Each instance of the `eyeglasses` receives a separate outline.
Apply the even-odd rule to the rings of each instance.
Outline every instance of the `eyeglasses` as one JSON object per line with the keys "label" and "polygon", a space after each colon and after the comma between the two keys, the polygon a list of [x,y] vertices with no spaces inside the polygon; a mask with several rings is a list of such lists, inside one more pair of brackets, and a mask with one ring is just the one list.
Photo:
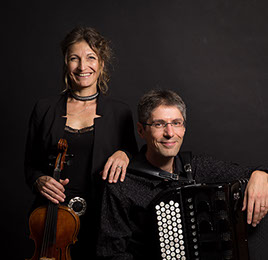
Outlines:
{"label": "eyeglasses", "polygon": [[169,124],[173,127],[177,129],[179,129],[183,127],[185,127],[185,121],[181,120],[175,120],[177,121],[173,121],[169,123],[168,123],[164,121],[159,121],[153,122],[149,124],[150,123],[143,123],[143,125],[146,125],[151,126],[157,129],[162,129],[167,128],[165,127]]}

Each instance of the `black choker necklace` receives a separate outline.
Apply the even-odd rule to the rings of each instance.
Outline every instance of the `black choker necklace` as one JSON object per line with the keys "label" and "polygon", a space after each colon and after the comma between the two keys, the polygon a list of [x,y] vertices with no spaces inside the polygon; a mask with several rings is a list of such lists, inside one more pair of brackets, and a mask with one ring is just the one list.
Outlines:
{"label": "black choker necklace", "polygon": [[77,95],[71,90],[70,89],[70,93],[73,98],[80,101],[89,101],[94,99],[97,98],[97,97],[99,94],[98,90],[95,94],[88,96],[81,96]]}

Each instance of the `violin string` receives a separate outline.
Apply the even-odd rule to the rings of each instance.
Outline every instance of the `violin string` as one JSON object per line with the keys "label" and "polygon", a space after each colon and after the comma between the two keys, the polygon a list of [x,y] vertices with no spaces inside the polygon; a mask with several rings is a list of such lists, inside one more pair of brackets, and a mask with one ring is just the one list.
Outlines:
{"label": "violin string", "polygon": [[[57,220],[58,210],[58,206],[57,204],[53,204],[52,207],[53,210],[51,212],[51,222],[50,220],[51,225],[50,230],[50,243],[51,243],[50,247],[51,251],[51,256],[57,252],[52,250],[55,250],[56,241],[57,227]],[[59,169],[59,165],[57,165],[56,170],[55,168],[53,176],[55,180],[59,181],[59,175],[60,171],[58,171]],[[62,153],[59,154],[58,162],[60,163],[62,158]]]}
{"label": "violin string", "polygon": [[53,251],[55,243],[55,239],[56,231],[55,224],[57,223],[56,214],[57,213],[56,209],[56,205],[54,204],[53,203],[51,212],[50,216],[51,214],[51,219],[50,224],[51,222],[50,231],[50,236],[49,243],[50,241],[49,249],[50,247],[50,252],[49,252],[52,257],[53,255]]}
{"label": "violin string", "polygon": [[53,221],[52,221],[53,223],[51,237],[51,241],[53,246],[50,248],[54,249],[54,245],[56,245],[55,240],[56,240],[57,224],[57,208],[56,210],[57,206],[56,208],[57,205],[54,205],[53,210]]}
{"label": "violin string", "polygon": [[48,208],[47,216],[48,220],[48,225],[47,225],[48,227],[46,237],[46,248],[45,246],[46,250],[45,253],[47,257],[51,256],[50,253],[50,246],[49,241],[50,243],[51,229],[51,220],[52,216],[51,212],[53,209],[52,204],[50,201]]}
{"label": "violin string", "polygon": [[51,243],[50,245],[51,239],[51,235],[52,237],[53,232],[50,232],[54,229],[52,229],[53,225],[53,217],[54,213],[53,212],[55,207],[54,206],[51,201],[51,203],[48,204],[46,217],[44,234],[43,238],[43,242],[41,252],[41,256],[47,257],[52,256],[51,247]]}
{"label": "violin string", "polygon": [[[56,253],[56,251],[54,251],[56,243],[57,224],[58,210],[58,205],[51,202],[50,201],[47,207],[47,211],[45,223],[45,228],[43,237],[43,241],[41,249],[41,253],[40,257],[54,257],[54,253]],[[57,180],[59,181],[59,173],[55,168],[54,172],[53,177]],[[59,163],[61,160],[62,154],[60,152],[59,157]],[[56,168],[58,168],[58,164],[57,166]]]}
{"label": "violin string", "polygon": [[51,234],[53,223],[52,224],[53,218],[53,210],[54,208],[51,202],[50,204],[49,220],[49,227],[48,242],[47,240],[48,244],[48,249],[47,247],[48,252],[47,252],[49,257],[53,256],[51,254]]}
{"label": "violin string", "polygon": [[[48,214],[47,212],[46,219],[45,230],[43,240],[43,249],[42,256],[46,257],[47,253],[46,255],[47,251],[47,238],[49,226],[48,225]],[[48,204],[47,211],[48,212],[49,210],[49,206]]]}
{"label": "violin string", "polygon": [[48,220],[49,204],[47,208],[47,213],[45,223],[45,227],[44,231],[43,240],[41,252],[41,255],[39,256],[44,257],[46,256],[47,242],[48,228],[49,230],[48,224]]}

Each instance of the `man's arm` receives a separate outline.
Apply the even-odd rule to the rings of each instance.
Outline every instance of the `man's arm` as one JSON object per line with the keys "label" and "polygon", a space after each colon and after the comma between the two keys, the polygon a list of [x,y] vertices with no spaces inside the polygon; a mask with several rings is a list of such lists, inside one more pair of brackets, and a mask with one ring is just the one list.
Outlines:
{"label": "man's arm", "polygon": [[194,177],[197,182],[227,182],[235,180],[242,178],[249,178],[249,181],[245,191],[245,197],[243,206],[243,210],[247,210],[247,220],[248,224],[252,224],[252,226],[256,226],[267,213],[268,209],[268,176],[265,166],[263,169],[266,171],[261,171],[257,168],[253,169],[253,168],[244,167],[234,163],[221,161],[214,158],[210,156],[194,156],[192,162]]}
{"label": "man's arm", "polygon": [[106,183],[105,186],[102,201],[100,227],[98,239],[97,252],[98,259],[128,260],[132,260],[133,256],[127,252],[127,245],[132,233],[130,225],[128,213],[130,208],[130,204],[124,193],[123,188],[124,183],[113,183],[112,184]]}

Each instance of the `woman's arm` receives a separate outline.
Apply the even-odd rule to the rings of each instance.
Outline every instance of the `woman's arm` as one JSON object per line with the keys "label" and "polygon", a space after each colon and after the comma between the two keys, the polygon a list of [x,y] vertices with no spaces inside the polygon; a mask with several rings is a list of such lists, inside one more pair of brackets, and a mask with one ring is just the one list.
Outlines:
{"label": "woman's arm", "polygon": [[120,125],[120,130],[119,134],[121,138],[121,149],[117,150],[114,154],[109,157],[106,163],[102,172],[102,177],[105,181],[107,178],[110,183],[114,182],[115,184],[120,176],[120,182],[123,182],[125,178],[126,172],[127,167],[129,163],[129,159],[138,152],[138,148],[134,131],[133,119],[131,110],[128,108],[121,112],[120,118],[116,121],[118,121]]}

